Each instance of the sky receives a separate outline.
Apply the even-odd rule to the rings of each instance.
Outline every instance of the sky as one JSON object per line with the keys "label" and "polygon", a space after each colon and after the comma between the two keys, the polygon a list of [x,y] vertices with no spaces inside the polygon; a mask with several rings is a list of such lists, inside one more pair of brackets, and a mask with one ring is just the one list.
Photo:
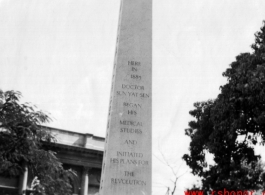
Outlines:
{"label": "sky", "polygon": [[[97,136],[105,136],[113,66],[118,23],[120,0],[0,0],[0,90],[16,90],[22,92],[23,96],[22,101],[31,102],[44,111],[49,112],[53,120],[48,126],[83,133],[91,133]],[[184,189],[197,181],[181,158],[183,154],[188,152],[189,138],[183,134],[190,120],[189,111],[193,109],[193,103],[215,98],[219,92],[219,87],[227,82],[222,74],[239,53],[251,52],[250,46],[254,41],[254,33],[259,30],[265,17],[265,0],[221,0],[217,1],[209,0],[153,0],[153,119],[153,195],[165,194],[168,187],[172,188],[172,181],[174,177],[169,167],[164,163],[164,159],[178,171],[178,175],[185,174],[177,181],[177,194],[183,194]]]}

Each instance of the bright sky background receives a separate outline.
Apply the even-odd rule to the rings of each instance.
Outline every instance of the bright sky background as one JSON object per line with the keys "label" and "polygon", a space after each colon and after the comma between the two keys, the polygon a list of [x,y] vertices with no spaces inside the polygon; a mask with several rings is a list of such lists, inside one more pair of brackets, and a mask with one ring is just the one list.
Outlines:
{"label": "bright sky background", "polygon": [[[112,73],[120,4],[120,0],[0,0],[0,90],[17,90],[22,92],[24,101],[32,102],[43,110],[50,113],[54,120],[48,126],[84,133],[92,133],[98,136],[105,136]],[[181,166],[178,174],[187,173],[179,179],[177,186],[177,194],[183,194],[184,187],[189,187],[195,180],[185,164],[181,160],[182,155],[188,151],[189,139],[184,134],[184,129],[188,127],[188,122],[192,119],[188,113],[193,107],[193,102],[207,100],[216,97],[219,91],[219,87],[227,81],[221,75],[239,53],[251,51],[250,46],[254,41],[254,33],[259,30],[265,17],[265,0],[259,0],[171,0],[153,0],[153,154],[162,160],[160,150],[171,165]],[[172,186],[170,179],[174,178],[170,169],[154,157],[153,162],[153,195],[163,195],[166,191],[166,186]]]}

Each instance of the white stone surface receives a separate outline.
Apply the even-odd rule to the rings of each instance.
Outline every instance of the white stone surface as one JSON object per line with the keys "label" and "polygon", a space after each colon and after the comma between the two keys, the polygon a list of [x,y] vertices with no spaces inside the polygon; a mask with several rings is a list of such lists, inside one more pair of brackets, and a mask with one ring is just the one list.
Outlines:
{"label": "white stone surface", "polygon": [[152,36],[152,0],[123,0],[121,4],[120,17],[115,59],[110,104],[108,125],[106,139],[101,181],[101,195],[151,195],[151,160],[152,154],[151,150],[152,108]]}

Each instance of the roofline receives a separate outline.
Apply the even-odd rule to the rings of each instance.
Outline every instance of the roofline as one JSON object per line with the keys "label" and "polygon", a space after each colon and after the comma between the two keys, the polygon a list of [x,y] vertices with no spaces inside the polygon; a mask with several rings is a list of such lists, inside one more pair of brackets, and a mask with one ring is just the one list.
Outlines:
{"label": "roofline", "polygon": [[78,134],[83,135],[87,135],[97,139],[100,139],[105,140],[105,138],[103,137],[93,135],[95,134],[87,133],[82,133],[68,130],[56,128],[42,125],[37,125],[40,127],[49,129],[53,130],[52,129],[65,132],[69,132]]}

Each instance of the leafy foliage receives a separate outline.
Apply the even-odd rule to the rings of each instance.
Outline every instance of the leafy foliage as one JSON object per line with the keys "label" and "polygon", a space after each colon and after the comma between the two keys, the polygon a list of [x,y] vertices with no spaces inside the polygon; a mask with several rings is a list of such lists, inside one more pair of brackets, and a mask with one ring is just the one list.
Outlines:
{"label": "leafy foliage", "polygon": [[[192,169],[192,173],[202,178],[202,188],[206,190],[212,189],[216,190],[225,188],[228,189],[259,189],[263,184],[264,180],[263,165],[260,161],[260,157],[254,153],[254,146],[258,143],[264,145],[265,139],[265,20],[260,30],[255,35],[255,43],[251,46],[253,49],[253,53],[244,53],[237,56],[235,62],[231,63],[230,67],[222,75],[227,77],[228,83],[221,87],[221,91],[215,100],[210,100],[203,102],[194,103],[195,109],[189,112],[196,120],[189,122],[189,128],[185,130],[186,135],[191,138],[190,149],[190,153],[183,156],[188,166]],[[206,158],[207,153],[213,154],[214,165],[208,166]]]}
{"label": "leafy foliage", "polygon": [[28,103],[22,104],[18,103],[21,96],[21,92],[9,91],[4,92],[0,89],[0,175],[8,177],[16,177],[23,173],[23,165],[27,165],[31,173],[40,179],[40,185],[38,187],[37,193],[45,195],[64,194],[66,195],[71,194],[71,186],[68,180],[73,176],[73,172],[70,170],[64,170],[61,164],[56,157],[54,152],[49,150],[45,150],[43,146],[43,142],[51,142],[55,141],[54,137],[50,133],[50,132],[39,126],[42,124],[48,122],[51,120],[49,116]]}

